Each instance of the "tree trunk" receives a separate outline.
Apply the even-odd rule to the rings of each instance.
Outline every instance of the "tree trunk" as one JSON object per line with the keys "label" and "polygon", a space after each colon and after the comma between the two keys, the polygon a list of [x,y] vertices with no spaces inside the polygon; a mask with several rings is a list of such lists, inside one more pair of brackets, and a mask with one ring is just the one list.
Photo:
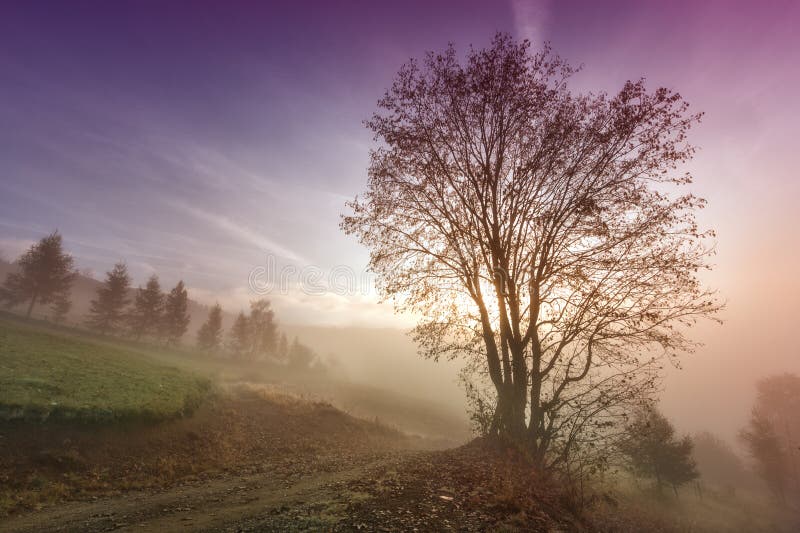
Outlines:
{"label": "tree trunk", "polygon": [[506,384],[497,391],[498,399],[497,405],[496,428],[498,434],[520,445],[524,444],[526,435],[525,426],[525,411],[524,406],[520,407],[517,398],[516,386],[513,384]]}
{"label": "tree trunk", "polygon": [[26,313],[26,318],[30,318],[33,309],[36,301],[38,297],[38,291],[34,293],[32,297]]}
{"label": "tree trunk", "polygon": [[[540,401],[542,380],[538,372],[534,370],[531,374],[530,392],[529,390],[530,415],[528,426],[528,440],[530,449],[534,452],[534,459],[538,466],[543,467],[547,446],[541,433],[544,422],[544,411]],[[538,369],[539,363],[537,358],[534,358],[534,369]]]}

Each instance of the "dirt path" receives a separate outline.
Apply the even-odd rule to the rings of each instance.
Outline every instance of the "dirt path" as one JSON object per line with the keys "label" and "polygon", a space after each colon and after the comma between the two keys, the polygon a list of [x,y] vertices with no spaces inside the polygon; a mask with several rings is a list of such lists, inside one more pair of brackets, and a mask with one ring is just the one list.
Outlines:
{"label": "dirt path", "polygon": [[[403,434],[378,424],[355,419],[327,405],[244,392],[219,398],[188,418],[151,426],[83,430],[45,426],[6,429],[0,442],[0,499],[11,512],[0,520],[0,532],[69,531],[91,532],[108,531],[483,531],[518,521],[524,531],[547,531],[548,519],[540,507],[542,495],[524,492],[533,479],[520,464],[509,463],[506,451],[478,444],[434,452],[430,442]],[[512,503],[509,492],[520,493],[530,505]]]}
{"label": "dirt path", "polygon": [[128,491],[116,496],[100,497],[92,501],[75,501],[24,512],[0,522],[0,531],[19,532],[181,531],[280,532],[319,531],[343,532],[360,531],[531,531],[548,532],[581,530],[559,503],[557,494],[538,482],[538,477],[523,457],[498,443],[477,440],[468,445],[450,450],[432,451],[401,449],[364,449],[337,447],[314,453],[293,452],[286,460],[255,472],[243,466],[211,478],[176,484],[165,490]]}
{"label": "dirt path", "polygon": [[267,474],[230,476],[207,482],[182,486],[160,493],[135,493],[89,502],[72,502],[15,517],[0,525],[0,530],[18,532],[51,531],[78,531],[85,532],[108,531],[220,531],[328,529],[342,518],[348,502],[359,498],[359,494],[343,494],[341,488],[377,468],[393,468],[415,452],[386,452],[363,457],[328,457],[324,462],[326,471],[308,474],[290,482],[272,478]]}

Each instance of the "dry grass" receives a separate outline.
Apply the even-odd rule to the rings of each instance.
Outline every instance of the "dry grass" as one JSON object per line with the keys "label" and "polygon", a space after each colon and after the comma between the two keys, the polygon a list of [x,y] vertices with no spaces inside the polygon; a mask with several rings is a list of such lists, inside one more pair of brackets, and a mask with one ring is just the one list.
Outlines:
{"label": "dry grass", "polygon": [[140,489],[163,489],[184,482],[213,479],[231,472],[251,474],[267,472],[271,478],[291,478],[321,469],[326,455],[360,455],[379,449],[383,450],[415,446],[416,442],[384,426],[353,418],[326,404],[305,402],[297,398],[264,390],[243,387],[213,395],[191,417],[150,424],[135,422],[104,426],[77,426],[55,422],[50,424],[0,424],[0,514],[35,508],[66,499],[82,499]]}

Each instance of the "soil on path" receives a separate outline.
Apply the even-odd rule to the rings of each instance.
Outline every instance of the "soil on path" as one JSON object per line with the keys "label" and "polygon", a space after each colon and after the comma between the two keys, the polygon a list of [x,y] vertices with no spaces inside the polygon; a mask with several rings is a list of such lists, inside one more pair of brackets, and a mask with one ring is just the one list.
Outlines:
{"label": "soil on path", "polygon": [[0,502],[5,501],[6,516],[0,515],[0,531],[369,531],[477,531],[496,530],[549,531],[581,529],[574,523],[563,528],[565,513],[557,498],[542,489],[544,485],[525,460],[497,444],[479,440],[463,447],[440,451],[431,450],[432,443],[374,423],[356,419],[329,406],[250,390],[218,398],[189,418],[155,426],[89,430],[54,426],[0,427]]}

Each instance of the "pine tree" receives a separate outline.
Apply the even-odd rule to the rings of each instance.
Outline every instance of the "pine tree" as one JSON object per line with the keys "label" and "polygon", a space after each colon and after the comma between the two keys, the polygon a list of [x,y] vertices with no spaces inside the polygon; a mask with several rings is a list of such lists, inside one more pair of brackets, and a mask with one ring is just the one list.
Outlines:
{"label": "pine tree", "polygon": [[281,361],[287,361],[289,353],[289,346],[287,337],[285,333],[281,333],[280,338],[277,349],[277,358]]}
{"label": "pine tree", "polygon": [[162,331],[168,345],[174,345],[178,344],[188,328],[190,317],[188,313],[188,294],[183,283],[182,279],[170,292],[166,298],[162,323]]}
{"label": "pine tree", "polygon": [[237,317],[230,331],[230,339],[229,344],[232,354],[237,358],[242,358],[247,352],[251,344],[250,324],[248,319],[244,312],[240,312]]}
{"label": "pine tree", "polygon": [[91,301],[89,315],[87,319],[87,326],[103,334],[109,333],[114,334],[119,332],[126,317],[123,311],[129,302],[127,296],[131,281],[125,263],[119,262],[114,265],[112,270],[106,273],[106,279],[102,286],[97,290],[97,298]]}
{"label": "pine tree", "polygon": [[77,274],[74,270],[74,262],[72,256],[63,251],[61,235],[56,231],[35,244],[24,254],[18,260],[19,271],[8,275],[0,293],[0,301],[4,301],[9,308],[28,301],[26,316],[30,317],[36,303],[49,304],[69,299],[69,292],[73,281]]}
{"label": "pine tree", "polygon": [[55,300],[51,306],[53,322],[60,324],[65,322],[67,314],[68,314],[72,307],[72,303],[69,298],[69,294],[60,294]]}
{"label": "pine tree", "polygon": [[222,336],[222,307],[217,303],[210,311],[207,320],[200,328],[197,335],[197,344],[200,349],[210,351],[218,349],[220,345]]}
{"label": "pine tree", "polygon": [[270,302],[265,299],[262,299],[251,302],[251,310],[249,318],[251,339],[250,357],[254,360],[275,354],[278,339],[277,328],[274,317],[274,312],[271,308]]}
{"label": "pine tree", "polygon": [[298,338],[295,337],[289,350],[288,357],[288,366],[296,370],[304,370],[310,368],[316,357],[316,353],[307,346],[299,342]]}
{"label": "pine tree", "polygon": [[134,307],[131,313],[128,317],[128,321],[131,333],[137,340],[144,336],[157,336],[159,333],[159,328],[163,311],[164,296],[161,291],[158,276],[154,274],[149,278],[144,290],[140,287],[137,292],[134,303]]}

